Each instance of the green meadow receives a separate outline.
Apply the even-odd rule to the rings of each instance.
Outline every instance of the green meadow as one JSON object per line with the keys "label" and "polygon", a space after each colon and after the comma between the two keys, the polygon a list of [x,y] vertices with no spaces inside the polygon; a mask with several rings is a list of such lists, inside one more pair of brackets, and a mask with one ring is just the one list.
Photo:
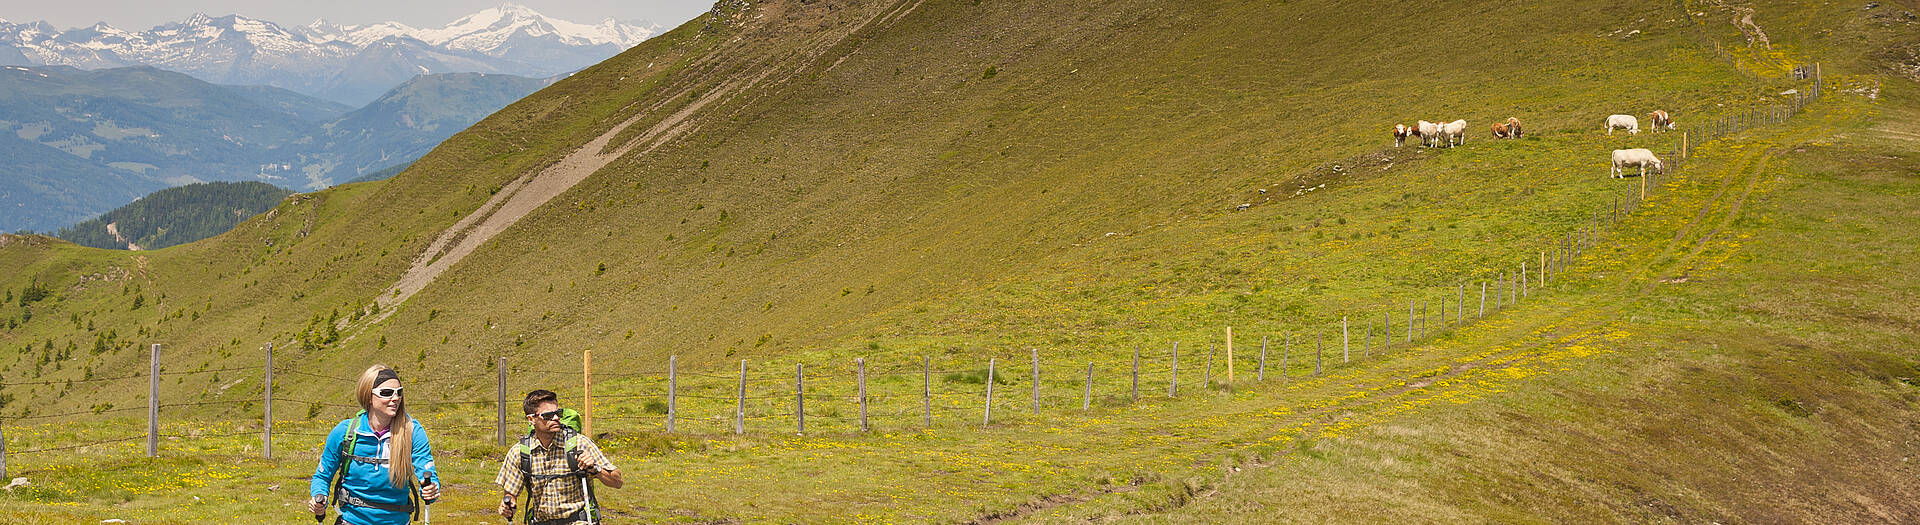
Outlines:
{"label": "green meadow", "polygon": [[[43,524],[118,518],[141,523],[304,522],[305,486],[324,432],[352,411],[343,380],[377,361],[400,368],[434,445],[448,495],[432,512],[443,521],[496,524],[495,374],[507,363],[507,396],[544,386],[579,404],[585,352],[592,350],[594,431],[629,480],[601,500],[618,522],[1643,522],[1896,521],[1914,513],[1915,295],[1916,87],[1897,51],[1918,42],[1894,9],[1805,3],[1753,6],[1772,47],[1746,47],[1740,5],[1666,2],[1353,4],[1330,2],[927,2],[731,4],[506,108],[452,139],[396,178],[297,195],[221,237],[151,252],[107,251],[12,235],[1,246],[1,414],[9,473],[34,483],[0,496],[0,521]],[[623,156],[504,230],[394,310],[371,307],[432,240],[505,187],[632,118],[636,129],[683,126],[677,137]],[[1481,318],[1478,283],[1503,281],[1578,231],[1592,241],[1514,305],[1491,297]],[[1608,178],[1608,151],[1643,146],[1666,156],[1685,136],[1689,155],[1637,201],[1642,178]],[[1794,100],[1813,86],[1787,71],[1818,61],[1827,90],[1797,115],[1710,138],[1711,122]],[[1461,118],[1471,123],[1460,148],[1392,147],[1392,124]],[[144,458],[147,344],[163,344],[161,455]],[[274,459],[260,451],[263,346],[275,344]],[[1605,115],[1673,111],[1681,131],[1603,134]],[[664,432],[668,356],[677,360],[675,432]],[[795,366],[805,366],[806,431],[793,419]],[[1519,116],[1526,138],[1492,140],[1486,124]],[[870,429],[861,432],[856,359],[866,363]],[[746,363],[745,433],[733,433],[742,361]],[[1410,302],[1428,329],[1405,337]],[[723,90],[727,94],[676,121],[671,115]],[[1142,361],[1137,401],[1131,374],[1136,347]],[[1178,395],[1168,394],[1178,342]],[[1421,27],[1460,27],[1450,40]]]}

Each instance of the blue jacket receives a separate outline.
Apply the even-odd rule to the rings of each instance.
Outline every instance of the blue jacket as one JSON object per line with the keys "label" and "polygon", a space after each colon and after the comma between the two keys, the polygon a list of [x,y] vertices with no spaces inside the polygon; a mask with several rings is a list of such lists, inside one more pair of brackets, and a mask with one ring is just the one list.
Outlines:
{"label": "blue jacket", "polygon": [[[408,504],[408,491],[404,488],[396,488],[390,483],[388,466],[349,461],[341,481],[342,491],[369,501],[402,505]],[[310,483],[310,496],[327,496],[329,503],[337,504],[330,493],[333,475],[342,465],[341,446],[353,417],[340,422],[329,434],[318,465]],[[412,459],[415,480],[438,479],[428,437],[418,420],[412,421]],[[352,455],[367,457],[389,458],[389,436],[376,438],[365,413],[357,416],[358,423],[352,446]],[[339,506],[344,521],[361,525],[406,524],[411,517],[406,513],[356,506]]]}

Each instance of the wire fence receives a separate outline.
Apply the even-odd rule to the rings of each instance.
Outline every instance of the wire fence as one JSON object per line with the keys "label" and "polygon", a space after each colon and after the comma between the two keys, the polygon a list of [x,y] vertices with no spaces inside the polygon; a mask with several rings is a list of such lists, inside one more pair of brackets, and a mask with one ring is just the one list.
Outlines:
{"label": "wire fence", "polygon": [[[505,357],[490,365],[491,372],[411,379],[422,384],[469,385],[493,377],[495,398],[419,400],[409,407],[455,407],[452,418],[436,421],[435,429],[469,431],[493,429],[493,440],[503,446],[526,423],[510,411],[508,384],[552,383],[554,378],[581,380],[587,431],[600,421],[603,429],[696,434],[739,434],[749,432],[868,432],[877,420],[892,429],[960,425],[977,428],[1046,416],[1048,411],[1067,412],[1121,406],[1249,382],[1240,370],[1251,371],[1251,382],[1322,376],[1331,367],[1349,366],[1442,336],[1554,289],[1568,265],[1597,243],[1597,237],[1638,210],[1665,177],[1685,169],[1692,137],[1711,140],[1791,119],[1825,91],[1818,64],[1794,67],[1796,78],[1807,81],[1807,91],[1784,92],[1782,101],[1714,116],[1684,131],[1664,160],[1608,202],[1598,203],[1578,226],[1544,242],[1537,253],[1498,270],[1457,276],[1446,285],[1418,290],[1339,317],[1336,323],[1306,330],[1234,336],[1231,328],[1204,349],[1174,341],[1117,352],[1081,352],[1059,360],[1032,348],[1026,355],[996,356],[973,362],[925,357],[876,363],[860,358],[850,363],[740,362],[737,372],[724,369],[680,370],[673,357],[660,368],[592,373],[590,361],[579,371],[509,366]],[[34,437],[31,448],[9,450],[4,421],[0,421],[0,478],[5,476],[7,455],[37,455],[145,440],[148,457],[160,454],[159,439],[212,440],[259,436],[263,455],[271,458],[273,436],[323,437],[328,434],[298,428],[274,430],[274,406],[305,408],[305,416],[278,423],[325,422],[324,409],[359,410],[358,404],[286,397],[274,393],[274,376],[291,376],[351,385],[358,379],[298,368],[272,366],[272,345],[262,366],[162,371],[156,343],[150,373],[130,376],[3,382],[0,387],[149,383],[148,405],[39,414],[28,412],[10,419],[17,422],[115,416],[146,409],[148,428],[143,434],[57,443]],[[262,382],[262,429],[222,433],[168,434],[160,432],[160,417],[180,409],[235,404],[231,401],[159,402],[162,377],[258,372]],[[615,381],[612,393],[592,394],[596,382]],[[492,406],[493,417],[459,408],[483,409]],[[1654,133],[1678,128],[1656,121]]]}

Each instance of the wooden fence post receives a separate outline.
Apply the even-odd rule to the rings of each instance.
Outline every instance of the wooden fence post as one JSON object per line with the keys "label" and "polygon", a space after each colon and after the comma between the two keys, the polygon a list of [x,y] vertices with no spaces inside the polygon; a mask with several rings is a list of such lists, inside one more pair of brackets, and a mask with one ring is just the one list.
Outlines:
{"label": "wooden fence post", "polygon": [[12,479],[7,476],[6,449],[6,442],[4,432],[4,427],[3,418],[0,418],[0,479]]}
{"label": "wooden fence post", "polygon": [[273,390],[273,343],[269,342],[266,346],[265,364],[263,386],[263,459],[272,459],[272,432],[273,416],[272,412]]}
{"label": "wooden fence post", "polygon": [[1090,407],[1093,374],[1094,368],[1094,363],[1090,361],[1088,364],[1085,388],[1085,392],[1083,398],[1083,412],[1088,411]]}
{"label": "wooden fence post", "polygon": [[983,415],[983,426],[990,425],[993,394],[994,377],[997,358],[990,358],[988,372],[986,380],[986,400]]}
{"label": "wooden fence post", "polygon": [[592,403],[591,398],[591,347],[587,347],[583,352],[583,396],[582,433],[592,437],[591,426]]}
{"label": "wooden fence post", "polygon": [[1420,334],[1423,339],[1431,336],[1432,329],[1429,312],[1431,308],[1431,299],[1423,298],[1421,302],[1420,315]]}
{"label": "wooden fence post", "polygon": [[1030,349],[1032,357],[1032,373],[1033,379],[1032,410],[1035,415],[1039,414],[1041,402],[1040,403],[1041,383],[1040,364],[1037,352],[1037,349]]}
{"label": "wooden fence post", "polygon": [[736,413],[734,429],[736,434],[744,434],[744,408],[746,393],[747,360],[741,359],[740,364],[736,400]]}
{"label": "wooden fence post", "polygon": [[1139,398],[1139,381],[1140,359],[1140,347],[1137,343],[1133,353],[1132,367],[1131,396],[1132,402],[1137,402]]}
{"label": "wooden fence post", "polygon": [[1267,335],[1262,336],[1261,350],[1257,377],[1257,381],[1262,382],[1264,381],[1264,373],[1266,366],[1268,339]]}
{"label": "wooden fence post", "polygon": [[1283,383],[1287,378],[1287,368],[1289,363],[1290,353],[1290,345],[1293,334],[1287,334],[1287,336],[1283,341],[1283,354],[1282,363],[1280,367],[1280,372]]}
{"label": "wooden fence post", "polygon": [[1322,372],[1322,366],[1324,346],[1324,332],[1320,330],[1317,334],[1316,355],[1314,376],[1319,376]]}
{"label": "wooden fence post", "polygon": [[1391,339],[1391,324],[1390,313],[1383,313],[1383,354],[1390,353]]}
{"label": "wooden fence post", "polygon": [[870,428],[868,422],[868,405],[865,366],[864,358],[857,358],[856,361],[858,381],[858,395],[860,407],[860,416],[861,432],[868,432]]}
{"label": "wooden fence post", "polygon": [[1521,299],[1526,299],[1528,296],[1528,290],[1527,281],[1528,274],[1525,261],[1521,262],[1520,275],[1520,285]]}
{"label": "wooden fence post", "polygon": [[499,357],[497,368],[497,445],[506,446],[509,437],[508,428],[506,401],[506,372],[507,362],[505,357]]}
{"label": "wooden fence post", "polygon": [[150,384],[148,410],[148,424],[146,453],[148,457],[157,457],[158,447],[158,407],[160,360],[159,361],[160,344],[152,344],[150,348]]}
{"label": "wooden fence post", "polygon": [[1202,389],[1204,390],[1212,388],[1211,375],[1212,364],[1216,350],[1217,352],[1217,345],[1210,345],[1209,352],[1205,361],[1204,367]]}
{"label": "wooden fence post", "polygon": [[931,372],[930,363],[930,355],[924,355],[923,360],[923,427],[927,428],[931,428],[931,387],[930,376]]}
{"label": "wooden fence post", "polygon": [[1464,326],[1464,321],[1465,317],[1464,310],[1464,282],[1457,284],[1456,313],[1456,327]]}
{"label": "wooden fence post", "polygon": [[1487,281],[1482,281],[1482,284],[1480,292],[1480,298],[1477,318],[1484,318],[1486,310],[1487,284]]}
{"label": "wooden fence post", "polygon": [[797,433],[804,434],[805,422],[804,397],[804,363],[796,363],[796,411]]}
{"label": "wooden fence post", "polygon": [[677,403],[677,355],[670,355],[669,359],[668,374],[667,397],[666,433],[674,433],[676,429]]}
{"label": "wooden fence post", "polygon": [[1363,341],[1363,358],[1370,358],[1370,353],[1371,337],[1374,330],[1374,325],[1370,318],[1369,320]]}
{"label": "wooden fence post", "polygon": [[1234,382],[1234,374],[1235,370],[1234,361],[1234,354],[1232,328],[1229,325],[1226,329],[1227,371],[1227,383],[1230,387]]}

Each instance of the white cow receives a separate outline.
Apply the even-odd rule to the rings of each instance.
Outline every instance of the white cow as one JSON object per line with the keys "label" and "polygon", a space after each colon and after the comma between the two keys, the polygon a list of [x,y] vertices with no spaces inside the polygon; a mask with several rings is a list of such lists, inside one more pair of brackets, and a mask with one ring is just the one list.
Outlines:
{"label": "white cow", "polygon": [[1631,115],[1615,114],[1608,117],[1606,123],[1606,133],[1610,136],[1614,129],[1627,129],[1630,134],[1637,134],[1639,130],[1637,118]]}
{"label": "white cow", "polygon": [[1463,145],[1467,127],[1467,120],[1457,120],[1440,125],[1443,136],[1442,138],[1447,141],[1450,147],[1458,145]]}
{"label": "white cow", "polygon": [[1613,150],[1612,155],[1612,165],[1611,178],[1625,178],[1622,174],[1622,168],[1626,166],[1637,166],[1640,171],[1640,176],[1644,177],[1649,166],[1653,168],[1656,173],[1664,173],[1663,163],[1649,150],[1642,148],[1635,149]]}
{"label": "white cow", "polygon": [[1432,147],[1433,145],[1431,141],[1435,138],[1439,137],[1441,125],[1437,123],[1421,120],[1417,122],[1415,133],[1421,137],[1423,146]]}

